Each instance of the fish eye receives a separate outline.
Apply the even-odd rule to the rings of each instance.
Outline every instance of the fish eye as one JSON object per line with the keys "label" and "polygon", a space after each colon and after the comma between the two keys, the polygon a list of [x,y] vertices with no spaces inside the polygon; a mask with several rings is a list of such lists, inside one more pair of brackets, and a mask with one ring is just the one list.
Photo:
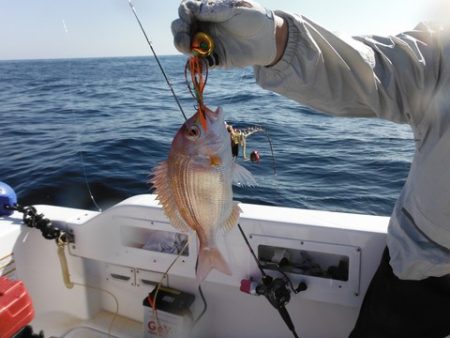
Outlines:
{"label": "fish eye", "polygon": [[197,139],[200,135],[200,129],[195,125],[194,125],[190,127],[187,132],[187,137],[192,140],[193,140]]}

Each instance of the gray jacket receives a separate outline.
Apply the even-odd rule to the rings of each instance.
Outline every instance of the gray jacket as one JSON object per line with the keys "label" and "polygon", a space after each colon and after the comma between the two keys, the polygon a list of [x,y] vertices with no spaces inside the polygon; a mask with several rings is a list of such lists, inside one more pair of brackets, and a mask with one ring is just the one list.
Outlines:
{"label": "gray jacket", "polygon": [[390,221],[387,240],[391,256],[391,264],[398,277],[408,279],[421,279],[430,276],[439,276],[450,273],[450,40],[444,30],[434,29],[422,24],[412,31],[389,37],[370,36],[349,38],[335,35],[305,17],[276,12],[287,20],[289,28],[289,38],[283,58],[274,67],[255,67],[255,75],[258,83],[263,87],[279,93],[322,112],[339,116],[378,117],[392,121],[411,125],[416,142],[416,150],[407,181],[396,204]]}

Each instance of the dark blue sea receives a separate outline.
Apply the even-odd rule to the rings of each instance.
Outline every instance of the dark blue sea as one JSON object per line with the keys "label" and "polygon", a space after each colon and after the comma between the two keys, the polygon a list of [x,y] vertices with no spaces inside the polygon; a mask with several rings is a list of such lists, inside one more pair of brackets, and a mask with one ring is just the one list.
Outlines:
{"label": "dark blue sea", "polygon": [[[152,187],[148,183],[149,173],[156,164],[166,158],[173,137],[184,120],[153,57],[117,58],[11,61],[0,61],[0,181],[6,182],[16,190],[20,204],[53,204],[78,208],[97,209],[95,203],[104,208],[133,195],[152,192]],[[408,173],[414,150],[412,133],[409,127],[377,119],[339,118],[323,115],[299,104],[262,89],[255,84],[252,69],[211,70],[205,92],[205,102],[209,107],[222,106],[226,113],[227,121],[239,129],[257,125],[262,127],[268,132],[255,134],[248,139],[248,151],[257,150],[262,157],[258,164],[240,158],[239,162],[253,173],[259,184],[258,188],[235,188],[235,199],[245,202],[312,209],[386,215],[390,214]],[[186,86],[184,74],[185,56],[166,56],[160,58],[185,111],[190,115],[194,113],[194,101]],[[267,135],[273,146],[274,159],[271,153]]]}

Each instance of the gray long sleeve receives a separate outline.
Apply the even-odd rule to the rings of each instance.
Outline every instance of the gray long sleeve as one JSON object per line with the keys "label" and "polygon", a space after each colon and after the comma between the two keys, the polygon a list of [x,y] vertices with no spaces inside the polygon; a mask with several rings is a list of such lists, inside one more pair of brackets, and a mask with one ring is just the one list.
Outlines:
{"label": "gray long sleeve", "polygon": [[420,122],[438,84],[442,62],[442,53],[439,44],[438,34],[434,33],[424,25],[419,25],[415,30],[395,36],[385,37],[370,36],[360,37],[344,37],[332,33],[303,16],[292,15],[279,11],[275,13],[287,20],[289,31],[288,43],[282,59],[273,67],[255,67],[256,80],[262,87],[279,93],[301,103],[328,114],[344,116],[373,117],[377,116],[391,121],[416,125]]}

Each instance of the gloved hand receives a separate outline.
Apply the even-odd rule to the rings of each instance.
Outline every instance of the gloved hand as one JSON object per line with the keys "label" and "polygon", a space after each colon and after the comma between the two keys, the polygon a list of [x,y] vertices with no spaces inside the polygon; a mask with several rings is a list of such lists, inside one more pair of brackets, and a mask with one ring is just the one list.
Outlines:
{"label": "gloved hand", "polygon": [[196,33],[201,31],[210,35],[214,41],[215,47],[213,55],[209,57],[209,64],[227,67],[242,67],[250,65],[258,65],[267,66],[274,62],[277,55],[276,34],[276,24],[273,12],[250,0],[183,0],[179,8],[179,18],[172,23],[172,31],[176,48],[181,52],[189,54],[191,50],[191,39]]}

